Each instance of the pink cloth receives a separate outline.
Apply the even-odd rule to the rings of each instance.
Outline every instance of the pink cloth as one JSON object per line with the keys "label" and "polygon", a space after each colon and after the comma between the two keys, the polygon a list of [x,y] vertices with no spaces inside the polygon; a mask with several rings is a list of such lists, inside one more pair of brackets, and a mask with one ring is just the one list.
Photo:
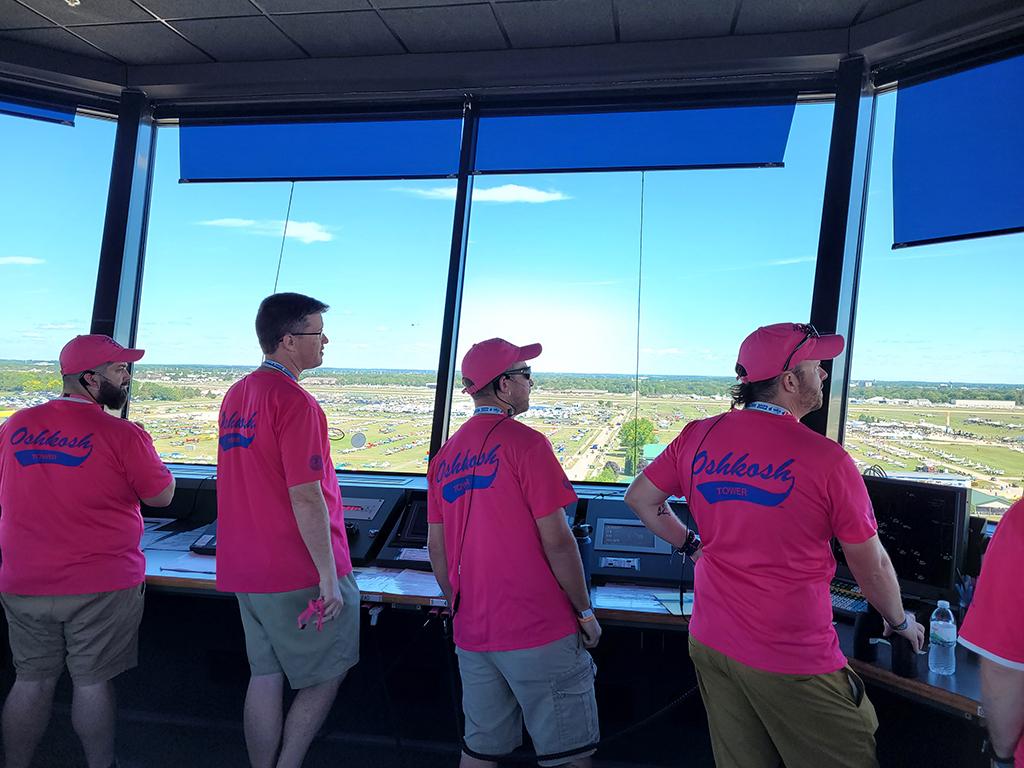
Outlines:
{"label": "pink cloth", "polygon": [[577,497],[545,436],[513,419],[492,413],[473,416],[447,441],[430,463],[428,474],[428,523],[443,523],[449,578],[460,599],[454,626],[456,646],[468,651],[501,651],[538,647],[578,631],[573,608],[553,575],[542,546],[536,521],[575,501]]}
{"label": "pink cloth", "polygon": [[0,428],[0,553],[0,592],[33,595],[63,595],[113,591],[139,585],[145,578],[145,559],[139,547],[143,526],[138,499],[156,497],[171,483],[172,476],[155,451],[150,435],[132,422],[109,415],[93,402],[77,398],[61,398],[15,413]]}
{"label": "pink cloth", "polygon": [[[985,553],[980,577],[960,634],[961,644],[999,664],[1024,671],[1024,601],[1021,597],[1021,585],[1024,581],[1024,499],[1015,503],[1003,516],[997,525],[996,532]],[[1015,750],[1015,760],[1018,765],[1024,764],[1024,735]]]}
{"label": "pink cloth", "polygon": [[791,416],[748,410],[691,423],[643,473],[663,493],[686,496],[703,541],[702,554],[696,565],[694,614],[689,626],[696,640],[751,667],[775,673],[822,674],[842,668],[846,662],[833,627],[829,587],[836,565],[829,543],[832,536],[850,544],[869,540],[877,528],[865,486],[850,456],[836,443],[807,428]]}
{"label": "pink cloth", "polygon": [[341,494],[331,456],[325,414],[315,399],[290,377],[278,371],[262,367],[233,385],[225,395],[220,411],[217,481],[218,520],[217,588],[223,591],[262,593],[291,591],[319,585],[319,576],[298,529],[288,491],[292,487],[319,480],[329,513],[332,545],[338,577],[348,574],[352,569],[344,523]]}

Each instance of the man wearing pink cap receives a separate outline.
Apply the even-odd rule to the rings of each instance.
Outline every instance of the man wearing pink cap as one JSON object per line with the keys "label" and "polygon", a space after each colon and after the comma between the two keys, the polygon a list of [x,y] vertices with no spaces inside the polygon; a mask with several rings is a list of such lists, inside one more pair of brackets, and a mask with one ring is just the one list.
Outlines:
{"label": "man wearing pink cap", "polygon": [[[733,388],[733,409],[720,416],[690,423],[629,488],[625,501],[652,532],[696,559],[695,600],[689,643],[708,717],[716,763],[719,767],[755,768],[836,766],[854,768],[876,766],[874,731],[878,722],[861,680],[848,666],[833,628],[829,585],[836,569],[829,541],[836,536],[863,593],[887,621],[887,631],[905,636],[917,652],[923,644],[923,627],[904,611],[895,573],[877,535],[877,527],[866,489],[852,459],[841,446],[801,424],[799,419],[822,406],[822,384],[826,376],[819,362],[839,356],[845,343],[840,335],[819,335],[811,325],[782,323],[758,328],[741,344],[736,370],[740,383]],[[703,539],[686,528],[664,503],[671,496],[685,496]]]}
{"label": "man wearing pink cap", "polygon": [[127,365],[142,358],[144,350],[126,349],[106,335],[85,335],[71,340],[60,353],[63,396],[14,414],[0,428],[0,597],[6,614],[16,679],[3,709],[4,748],[7,768],[26,768],[49,720],[55,686],[66,664],[73,682],[72,723],[82,742],[89,768],[108,768],[114,761],[115,700],[112,678],[137,664],[138,630],[143,610],[145,559],[139,547],[143,528],[139,502],[158,507],[170,504],[175,481],[155,451],[151,437],[138,425],[107,413],[105,409],[120,411],[127,399],[130,376]]}
{"label": "man wearing pink cap", "polygon": [[428,545],[433,572],[451,608],[463,691],[463,707],[466,721],[461,768],[486,768],[520,745],[524,720],[542,766],[588,766],[600,735],[593,684],[595,667],[587,649],[596,646],[602,632],[592,610],[577,545],[565,518],[564,507],[578,499],[545,436],[515,420],[515,416],[528,410],[532,381],[528,361],[541,354],[541,344],[518,347],[497,337],[474,345],[462,360],[463,390],[474,398],[474,413],[432,458],[428,471]]}

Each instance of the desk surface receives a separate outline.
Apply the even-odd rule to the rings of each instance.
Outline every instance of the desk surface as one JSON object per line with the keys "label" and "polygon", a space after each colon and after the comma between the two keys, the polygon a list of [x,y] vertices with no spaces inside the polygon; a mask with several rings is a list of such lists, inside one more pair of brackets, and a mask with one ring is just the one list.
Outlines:
{"label": "desk surface", "polygon": [[[918,679],[906,679],[893,674],[889,668],[889,645],[878,643],[878,660],[872,663],[852,658],[853,626],[840,623],[836,627],[842,649],[849,658],[851,666],[866,680],[920,702],[972,719],[981,717],[979,664],[976,656],[957,645],[957,674],[953,676],[935,675],[928,670],[927,655],[918,656]],[[681,611],[677,591],[670,589],[610,585],[592,588],[591,595],[596,614],[603,621],[607,622],[685,630],[692,605],[689,600]],[[363,602],[443,607],[446,603],[431,573],[423,571],[366,567],[354,569]],[[146,580],[148,585],[176,591],[216,593],[214,566],[215,557],[198,555],[186,551],[146,549]]]}

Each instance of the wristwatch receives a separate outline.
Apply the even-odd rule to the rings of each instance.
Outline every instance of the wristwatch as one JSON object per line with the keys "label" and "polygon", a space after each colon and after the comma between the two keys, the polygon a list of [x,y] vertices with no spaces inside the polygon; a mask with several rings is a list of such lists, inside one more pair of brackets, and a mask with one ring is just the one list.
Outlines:
{"label": "wristwatch", "polygon": [[898,633],[904,631],[908,628],[910,620],[910,616],[908,612],[905,611],[903,621],[898,624],[893,624],[886,620],[885,621],[891,630]]}
{"label": "wristwatch", "polygon": [[584,623],[595,620],[596,617],[592,608],[588,608],[577,612],[577,618],[580,623]]}
{"label": "wristwatch", "polygon": [[686,538],[683,544],[678,548],[675,551],[680,554],[691,557],[701,547],[701,538],[692,530],[688,530]]}

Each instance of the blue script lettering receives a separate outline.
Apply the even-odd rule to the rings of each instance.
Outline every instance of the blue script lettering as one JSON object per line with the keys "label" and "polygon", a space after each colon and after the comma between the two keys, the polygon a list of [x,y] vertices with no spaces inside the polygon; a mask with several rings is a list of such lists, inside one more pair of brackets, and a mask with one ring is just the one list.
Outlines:
{"label": "blue script lettering", "polygon": [[10,444],[17,445],[33,446],[55,448],[77,448],[83,450],[91,450],[92,446],[91,439],[92,433],[82,436],[69,437],[63,436],[59,429],[51,434],[50,429],[43,429],[37,434],[32,434],[26,427],[21,427],[14,432],[10,439]]}
{"label": "blue script lettering", "polygon": [[255,410],[246,420],[237,412],[232,413],[230,416],[222,415],[220,425],[222,429],[232,429],[236,430],[249,429],[254,429],[256,426],[256,417],[257,413]]}
{"label": "blue script lettering", "polygon": [[435,477],[437,481],[442,481],[454,475],[463,473],[485,465],[498,465],[498,460],[496,454],[500,447],[499,443],[486,453],[482,451],[476,454],[467,453],[464,457],[461,451],[457,453],[450,463],[443,461],[439,463],[437,472]]}
{"label": "blue script lettering", "polygon": [[[701,450],[694,458],[691,468],[693,476],[709,476],[720,478],[713,481],[699,482],[696,487],[707,502],[713,504],[723,501],[738,500],[765,506],[777,506],[790,495],[795,485],[795,478],[790,470],[795,460],[791,458],[777,465],[769,463],[763,465],[749,460],[749,452],[734,459],[731,450],[717,460]],[[734,480],[728,478],[757,479],[764,481],[774,481],[787,484],[781,492]]]}

